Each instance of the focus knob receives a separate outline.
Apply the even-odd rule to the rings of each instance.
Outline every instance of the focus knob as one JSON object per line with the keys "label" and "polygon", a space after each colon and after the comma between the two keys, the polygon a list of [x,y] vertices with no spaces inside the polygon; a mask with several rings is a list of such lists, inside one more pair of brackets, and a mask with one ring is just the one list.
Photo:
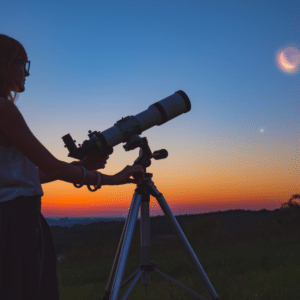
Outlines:
{"label": "focus knob", "polygon": [[168,157],[168,153],[167,150],[163,149],[159,150],[158,150],[154,152],[153,153],[152,157],[156,160],[163,159],[167,157]]}

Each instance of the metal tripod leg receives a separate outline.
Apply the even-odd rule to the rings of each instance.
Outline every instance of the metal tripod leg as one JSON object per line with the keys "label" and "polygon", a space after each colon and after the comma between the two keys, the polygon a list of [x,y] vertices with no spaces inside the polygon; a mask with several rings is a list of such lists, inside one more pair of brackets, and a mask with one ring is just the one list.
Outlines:
{"label": "metal tripod leg", "polygon": [[[130,248],[132,238],[138,214],[140,204],[142,197],[136,190],[135,194],[134,194],[130,209],[125,223],[123,229],[121,240],[120,239],[118,250],[116,255],[113,268],[111,272],[109,282],[103,299],[107,299],[110,293],[109,300],[117,300],[121,287],[123,277],[127,259]],[[113,278],[113,284],[111,284]],[[117,260],[118,264],[116,265]]]}
{"label": "metal tripod leg", "polygon": [[150,194],[156,198],[159,204],[171,226],[173,230],[179,239],[184,248],[184,249],[190,260],[196,272],[199,276],[203,284],[211,299],[216,300],[220,300],[220,299],[213,287],[210,281],[200,263],[197,257],[187,239],[179,224],[176,219],[166,201],[162,194],[157,189],[152,181],[148,181],[148,185],[151,190]]}
{"label": "metal tripod leg", "polygon": [[124,285],[132,279],[133,279],[130,285],[124,294],[121,300],[126,300],[132,290],[140,277],[142,276],[142,286],[146,286],[150,285],[150,272],[154,269],[150,261],[150,217],[149,210],[150,194],[147,192],[142,192],[141,209],[140,229],[141,245],[141,263],[140,268],[133,273],[123,284]]}
{"label": "metal tripod leg", "polygon": [[130,213],[132,210],[133,206],[133,202],[132,200],[131,205],[127,217],[124,224],[121,236],[118,246],[116,254],[114,260],[112,269],[110,275],[109,280],[107,284],[105,294],[104,292],[103,300],[109,300],[109,297],[111,292],[112,286],[116,271],[117,265],[119,260],[120,254],[122,248],[124,237],[127,227],[127,225]]}
{"label": "metal tripod leg", "polygon": [[148,192],[144,192],[142,197],[141,208],[140,230],[141,250],[141,267],[144,271],[142,275],[142,285],[145,286],[149,286],[150,284],[150,272],[148,271],[148,267],[150,267],[150,218],[149,209],[150,195]]}

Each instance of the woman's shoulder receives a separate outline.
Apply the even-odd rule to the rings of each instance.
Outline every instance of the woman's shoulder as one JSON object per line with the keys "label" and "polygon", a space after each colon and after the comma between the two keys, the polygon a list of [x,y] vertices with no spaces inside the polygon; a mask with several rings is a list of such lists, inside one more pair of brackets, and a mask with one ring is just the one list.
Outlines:
{"label": "woman's shoulder", "polygon": [[13,104],[13,102],[3,97],[0,97],[0,107],[4,107],[2,106],[8,104]]}
{"label": "woman's shoulder", "polygon": [[3,97],[0,97],[0,102],[4,103],[5,102],[9,101],[9,100]]}
{"label": "woman's shoulder", "polygon": [[0,97],[0,109],[2,106],[3,105],[7,102],[6,101],[8,100],[2,97]]}

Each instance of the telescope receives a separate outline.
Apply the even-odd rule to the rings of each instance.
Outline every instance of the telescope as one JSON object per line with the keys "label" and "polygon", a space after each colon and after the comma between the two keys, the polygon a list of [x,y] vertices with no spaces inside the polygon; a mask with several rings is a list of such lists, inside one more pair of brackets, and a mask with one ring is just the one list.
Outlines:
{"label": "telescope", "polygon": [[[138,135],[150,128],[156,125],[159,126],[177,117],[178,116],[191,110],[191,104],[187,95],[181,89],[172,95],[163,99],[160,101],[150,105],[148,109],[134,116],[128,116],[116,122],[114,126],[102,132],[89,130],[89,140],[85,140],[78,148],[70,134],[68,134],[62,137],[66,147],[68,148],[69,152],[68,156],[81,160],[86,156],[91,156],[98,155],[102,157],[109,155],[113,153],[113,147],[121,143],[128,142],[132,136]],[[124,147],[126,151],[132,150],[125,146]]]}

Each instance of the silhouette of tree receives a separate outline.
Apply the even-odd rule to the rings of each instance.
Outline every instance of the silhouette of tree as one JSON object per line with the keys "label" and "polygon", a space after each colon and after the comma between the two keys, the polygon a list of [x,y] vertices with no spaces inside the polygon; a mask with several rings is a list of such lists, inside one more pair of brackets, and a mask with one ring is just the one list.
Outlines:
{"label": "silhouette of tree", "polygon": [[281,209],[294,208],[300,209],[300,204],[295,201],[295,199],[300,199],[300,194],[294,194],[288,201],[288,202],[281,204]]}

